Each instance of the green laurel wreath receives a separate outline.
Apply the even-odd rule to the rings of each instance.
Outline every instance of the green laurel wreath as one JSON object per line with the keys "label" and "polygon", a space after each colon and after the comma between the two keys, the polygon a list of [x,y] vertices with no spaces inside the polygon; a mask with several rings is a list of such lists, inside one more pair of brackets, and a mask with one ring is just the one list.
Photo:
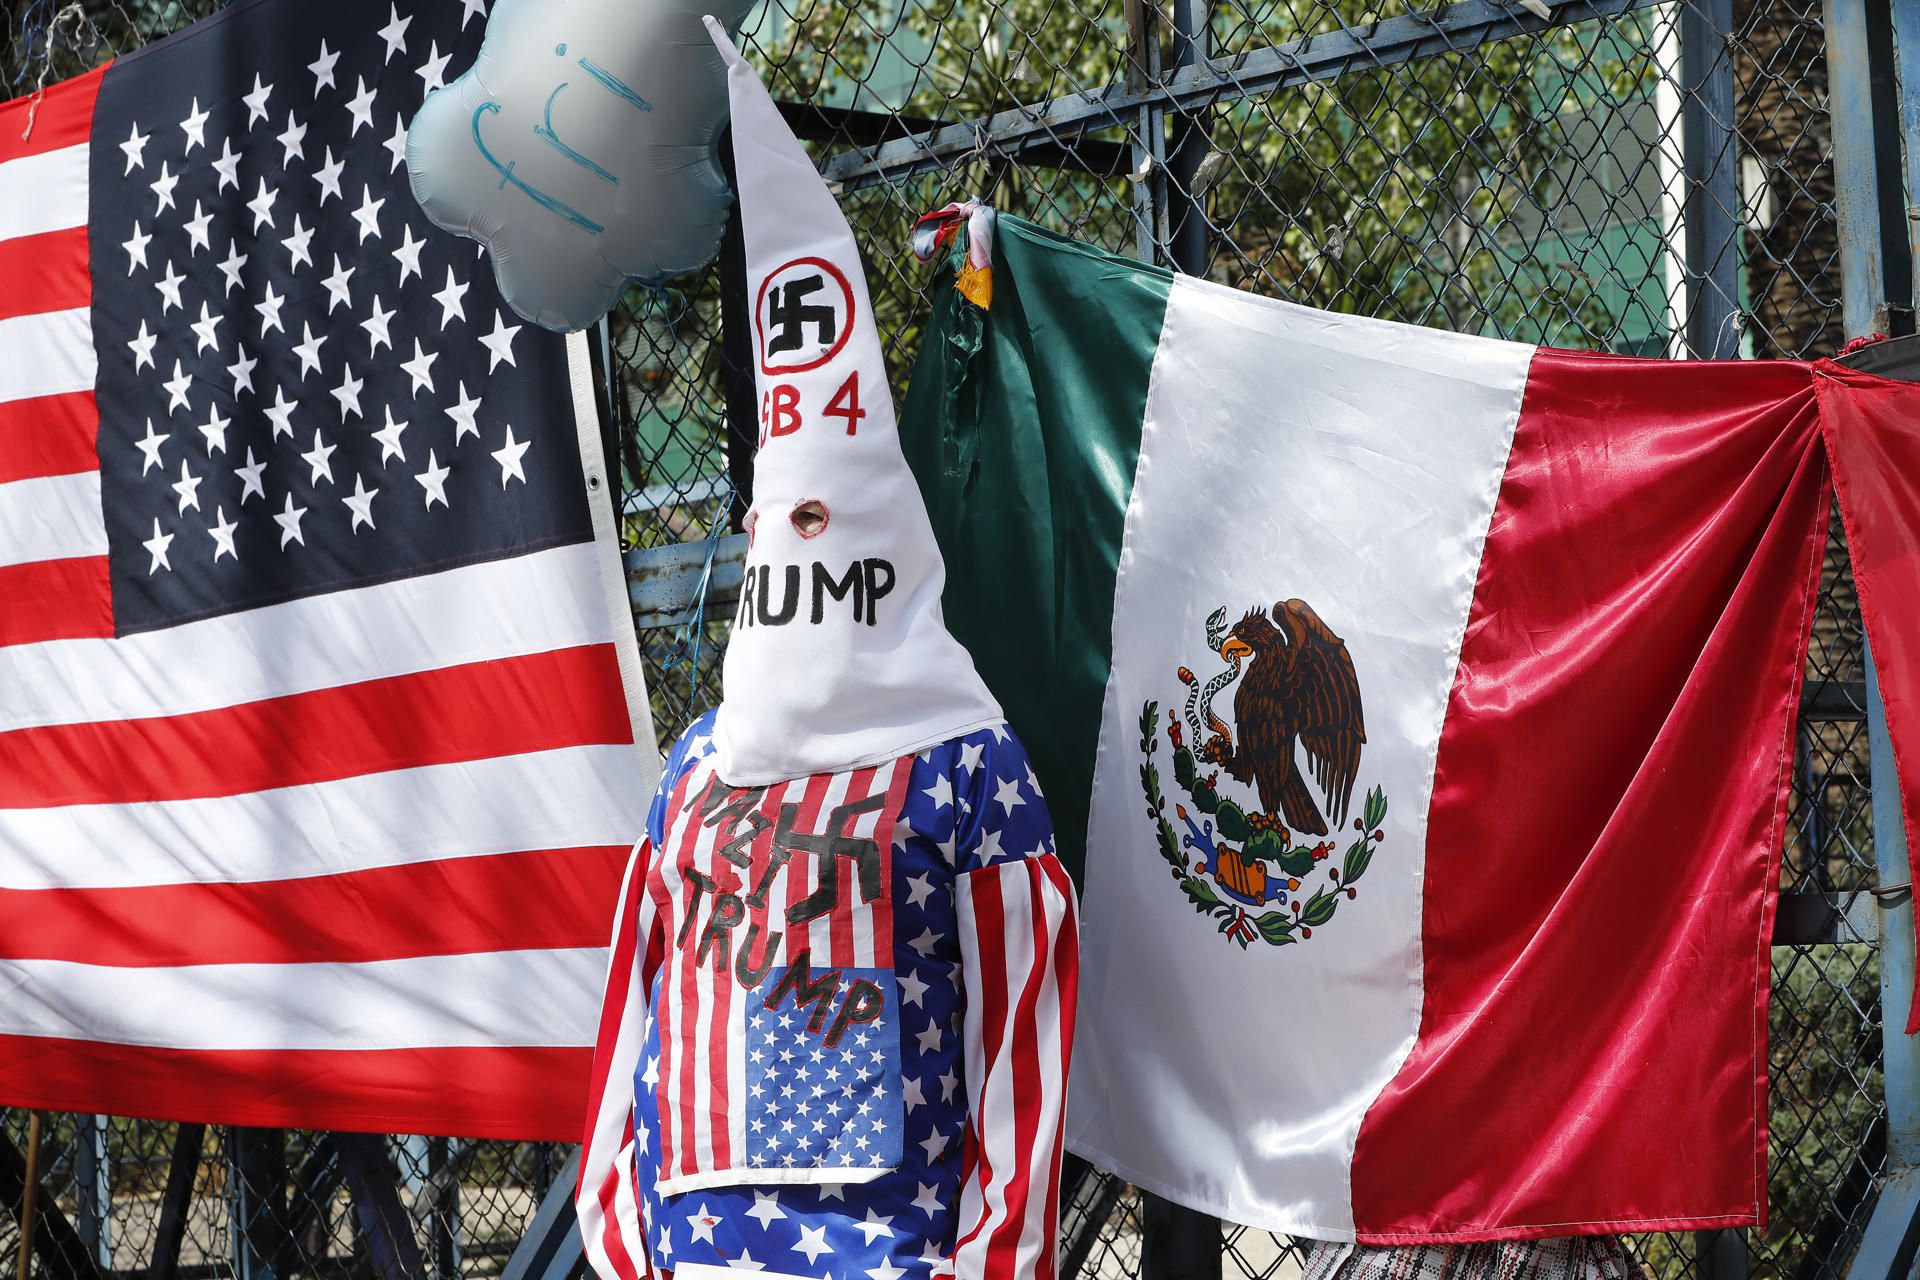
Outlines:
{"label": "green laurel wreath", "polygon": [[[1227,933],[1242,915],[1268,944],[1281,947],[1312,937],[1312,929],[1333,920],[1343,893],[1350,900],[1358,896],[1353,886],[1364,876],[1381,841],[1379,830],[1388,810],[1384,790],[1376,785],[1364,798],[1358,836],[1346,849],[1340,871],[1330,873],[1333,884],[1321,886],[1291,914],[1275,909],[1253,917],[1237,904],[1221,898],[1207,878],[1190,870],[1179,839],[1167,816],[1155,754],[1157,748],[1158,702],[1146,701],[1139,722],[1143,760],[1138,771],[1151,820],[1156,826],[1158,851],[1195,911],[1218,918],[1218,932]],[[1270,814],[1256,824],[1236,802],[1221,797],[1212,779],[1199,777],[1193,751],[1185,745],[1176,745],[1173,754],[1174,779],[1200,812],[1213,818],[1221,838],[1243,843],[1245,857],[1274,862],[1295,879],[1312,872],[1311,852],[1284,842]],[[1232,935],[1245,950],[1250,939],[1241,931]]]}

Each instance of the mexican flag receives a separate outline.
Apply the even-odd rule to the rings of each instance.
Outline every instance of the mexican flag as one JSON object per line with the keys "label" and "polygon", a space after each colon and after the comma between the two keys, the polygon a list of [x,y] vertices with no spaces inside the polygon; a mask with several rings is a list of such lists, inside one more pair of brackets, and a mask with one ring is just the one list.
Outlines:
{"label": "mexican flag", "polygon": [[944,611],[1033,754],[1071,865],[1084,858],[1083,982],[1068,1123],[1073,1148],[1145,1189],[1241,1223],[1330,1240],[1429,1242],[1752,1225],[1765,1213],[1766,1025],[1771,919],[1787,826],[1791,746],[1836,481],[1896,746],[1919,792],[1920,388],[1823,362],[1680,363],[1579,354],[1309,309],[1158,271],[999,217],[985,306],[941,288],[902,421],[949,569]]}

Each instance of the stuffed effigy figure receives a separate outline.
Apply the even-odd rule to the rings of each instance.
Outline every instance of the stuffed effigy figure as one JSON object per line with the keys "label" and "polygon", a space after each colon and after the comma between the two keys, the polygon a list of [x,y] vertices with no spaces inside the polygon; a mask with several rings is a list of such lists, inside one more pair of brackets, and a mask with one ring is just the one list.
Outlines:
{"label": "stuffed effigy figure", "polygon": [[726,58],[762,413],[745,580],[723,670],[723,702],[675,743],[624,887],[595,1066],[577,1204],[587,1256],[602,1280],[670,1273],[687,1280],[746,1270],[818,1280],[1049,1280],[1054,1272],[1065,1085],[1072,1037],[1077,950],[1074,892],[1054,854],[1052,823],[1023,749],[939,612],[944,570],[924,507],[900,451],[882,353],[855,244],[837,206],[755,76],[714,26]]}

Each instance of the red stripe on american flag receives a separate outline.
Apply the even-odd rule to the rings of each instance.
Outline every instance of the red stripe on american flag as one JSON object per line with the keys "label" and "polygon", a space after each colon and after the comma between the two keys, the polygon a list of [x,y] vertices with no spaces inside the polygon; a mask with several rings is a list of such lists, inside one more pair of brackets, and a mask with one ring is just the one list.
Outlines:
{"label": "red stripe on american flag", "polygon": [[[829,955],[833,966],[860,966],[862,962],[854,943],[854,926],[856,915],[874,915],[872,904],[863,901],[857,875],[850,865],[840,877],[842,899],[846,904],[845,909],[835,909],[829,916]],[[850,806],[873,795],[876,770],[869,768],[854,771],[848,779],[841,803]],[[882,883],[890,893],[890,879],[883,879]]]}
{"label": "red stripe on american flag", "polygon": [[[680,985],[679,998],[667,995],[653,1014],[659,1022],[663,1059],[668,1056],[664,1045],[684,1042],[669,1078],[677,1085],[678,1098],[669,1095],[668,1105],[661,1108],[662,1170],[666,1171],[665,1153],[678,1150],[682,1153],[682,1173],[692,1173],[697,1166],[693,1154],[695,1073],[700,1070],[706,1056],[693,1052],[698,1024],[694,1012],[695,969],[682,947],[675,957]],[[697,818],[687,812],[694,778],[700,776],[703,785],[714,774],[711,760],[690,768],[675,789],[666,833],[672,835],[674,816],[687,815],[679,847],[671,849],[662,870],[672,906],[677,907],[685,886],[683,870],[691,864],[701,827]],[[660,916],[666,930],[675,931],[689,922],[676,919],[671,910]],[[670,945],[680,948],[677,931]],[[681,1015],[688,1015],[683,1028]]]}
{"label": "red stripe on american flag", "polygon": [[[619,1227],[617,1198],[620,1188],[620,1170],[616,1165],[601,1183],[596,1197],[601,1209],[605,1226],[601,1234],[601,1239],[609,1257],[621,1277],[635,1277],[647,1275],[651,1270],[650,1265],[637,1267],[622,1238]],[[621,1147],[623,1153],[631,1143],[633,1138],[631,1114],[622,1136]],[[640,1199],[637,1195],[633,1201],[637,1215],[642,1210]]]}
{"label": "red stripe on american flag", "polygon": [[[591,1064],[591,1047],[466,1047],[365,1050],[185,1050],[46,1037],[0,1036],[0,1094],[16,1107],[60,1111],[85,1111],[110,1097],[121,1116],[264,1127],[294,1127],[543,1141],[576,1141],[580,1133],[580,1105]],[[517,1101],[511,1110],[498,1106],[503,1097]]]}
{"label": "red stripe on american flag", "polygon": [[0,240],[0,280],[6,281],[7,288],[0,292],[0,319],[87,307],[91,303],[87,226],[77,227]]}
{"label": "red stripe on american flag", "polygon": [[[874,828],[874,835],[880,851],[883,884],[888,894],[892,892],[893,876],[892,853],[897,820],[903,809],[914,760],[912,755],[894,761],[887,779],[887,802],[880,812]],[[894,942],[892,901],[889,897],[883,908],[875,912],[873,935],[874,941],[874,966],[884,968],[894,965]]]}
{"label": "red stripe on american flag", "polygon": [[0,807],[21,808],[184,799],[238,794],[387,771],[577,746],[631,743],[632,731],[625,707],[605,693],[621,686],[614,647],[610,643],[456,666],[173,717],[36,727],[0,734]]}
{"label": "red stripe on american flag", "polygon": [[89,73],[47,88],[44,92],[0,104],[0,163],[86,143],[89,139],[94,106],[104,74],[110,63]]}
{"label": "red stripe on american flag", "polygon": [[[97,451],[98,411],[93,391],[86,391],[14,401],[0,401],[0,483],[97,470],[100,466]],[[5,303],[0,301],[0,319],[5,317]],[[0,241],[0,252],[11,242]],[[5,279],[4,266],[0,266],[0,279]]]}
{"label": "red stripe on american flag", "polygon": [[[1076,1015],[1079,943],[1074,887],[1057,857],[1040,859],[1043,873],[1062,904],[1062,922],[1052,942],[1051,966],[1057,986],[1058,1012],[1062,1050],[1060,1062],[1039,1064],[1043,1075],[1058,1068],[1050,1083],[1062,1097],[1069,1077]],[[1064,1123],[1054,1127],[1050,1158],[1046,1171],[1048,1186],[1043,1222],[1049,1225],[1060,1221],[1061,1170],[1064,1147]],[[1042,1252],[1043,1269],[1035,1280],[1047,1280],[1058,1271],[1057,1252],[1051,1248]]]}
{"label": "red stripe on american flag", "polygon": [[255,963],[359,962],[488,951],[599,947],[606,942],[613,901],[627,853],[625,846],[599,846],[447,859],[318,877],[253,883],[207,883],[105,888],[0,890],[0,958],[54,960],[128,967]]}
{"label": "red stripe on american flag", "polygon": [[0,646],[84,638],[102,638],[114,635],[108,558],[100,556],[0,566],[0,600],[6,603],[0,611]]}

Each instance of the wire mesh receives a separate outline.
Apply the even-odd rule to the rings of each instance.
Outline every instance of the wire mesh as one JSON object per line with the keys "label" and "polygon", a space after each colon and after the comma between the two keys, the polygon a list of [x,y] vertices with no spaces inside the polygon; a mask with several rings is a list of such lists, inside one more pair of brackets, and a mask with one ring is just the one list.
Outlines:
{"label": "wire mesh", "polygon": [[[969,194],[1106,248],[1309,305],[1560,346],[1665,356],[1807,357],[1830,354],[1840,339],[1838,239],[1821,7],[1809,0],[1232,0],[767,0],[747,23],[746,45],[838,188],[867,258],[872,295],[897,386],[919,345],[928,276],[905,250],[915,214]],[[498,1272],[568,1154],[552,1145],[228,1130],[58,1115],[43,1140],[44,1194],[100,1270],[145,1271],[178,1239],[178,1276],[377,1273],[392,1237],[369,1206],[391,1191],[421,1269],[440,1278]],[[1775,948],[1771,1013],[1770,1226],[1746,1239],[1752,1271],[1811,1278],[1844,1272],[1880,1182],[1885,1155],[1877,949],[1847,932],[1874,877],[1859,618],[1841,535],[1831,537],[1808,663],[1782,891],[1826,900],[1843,916],[1834,943]],[[717,266],[661,290],[631,292],[611,319],[609,393],[618,424],[622,540],[647,551],[724,532],[738,508],[729,469],[721,274]],[[212,11],[212,0],[9,0],[0,71],[11,93],[84,70]],[[1074,1180],[1061,1229],[1069,1273],[1118,1280],[1146,1269],[1150,1198],[1097,1172]],[[663,740],[716,700],[726,623],[701,617],[690,628],[643,630],[641,643]],[[1295,1275],[1300,1247],[1270,1233],[1227,1225],[1219,1242],[1226,1280]],[[1656,1234],[1630,1242],[1648,1275],[1679,1278],[1697,1269],[1694,1237]],[[27,1117],[1,1113],[0,1131],[21,1150]],[[0,1214],[0,1257],[19,1243],[15,1217]]]}

